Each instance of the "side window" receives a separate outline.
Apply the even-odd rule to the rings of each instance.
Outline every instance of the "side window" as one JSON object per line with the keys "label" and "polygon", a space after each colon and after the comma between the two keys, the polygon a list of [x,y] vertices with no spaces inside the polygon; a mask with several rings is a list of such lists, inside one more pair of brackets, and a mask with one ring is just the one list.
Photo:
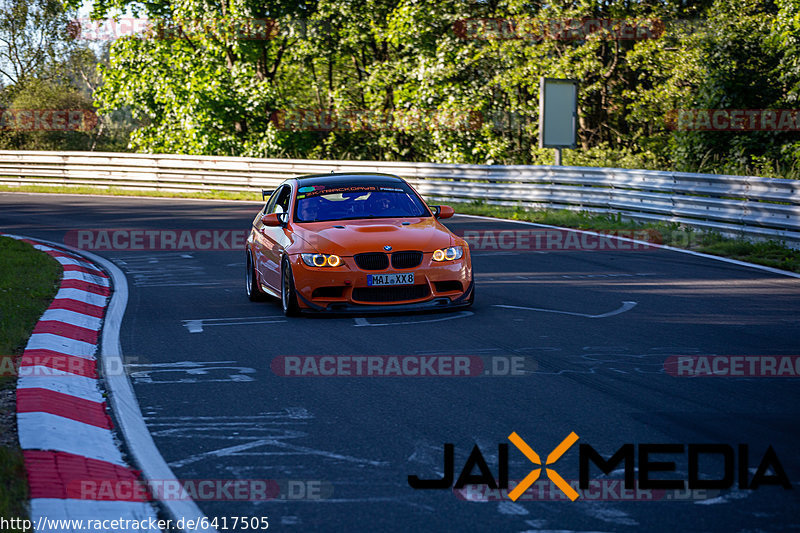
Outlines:
{"label": "side window", "polygon": [[291,188],[289,185],[285,185],[278,193],[276,197],[276,201],[274,205],[274,209],[270,212],[281,213],[287,213],[289,205],[291,194]]}
{"label": "side window", "polygon": [[264,210],[264,214],[269,214],[275,212],[274,209],[277,200],[281,193],[285,187],[281,187],[276,189],[273,193],[268,201]]}

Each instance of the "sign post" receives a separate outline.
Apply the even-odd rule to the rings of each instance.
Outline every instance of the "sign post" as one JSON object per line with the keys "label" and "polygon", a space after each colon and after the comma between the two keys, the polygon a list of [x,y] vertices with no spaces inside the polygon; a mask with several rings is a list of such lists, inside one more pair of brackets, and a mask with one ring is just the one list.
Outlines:
{"label": "sign post", "polygon": [[561,148],[576,148],[577,110],[577,80],[548,78],[541,77],[540,85],[539,148],[555,148],[555,165],[561,165]]}

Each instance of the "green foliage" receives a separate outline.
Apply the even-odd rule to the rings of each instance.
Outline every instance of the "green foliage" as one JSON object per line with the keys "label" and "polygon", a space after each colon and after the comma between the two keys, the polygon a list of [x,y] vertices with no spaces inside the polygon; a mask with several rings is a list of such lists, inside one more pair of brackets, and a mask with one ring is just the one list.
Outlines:
{"label": "green foliage", "polygon": [[0,0],[0,79],[3,83],[22,84],[31,77],[40,77],[45,74],[56,75],[59,59],[70,49],[70,43],[65,38],[65,32],[71,13],[65,9],[59,0]]}
{"label": "green foliage", "polygon": [[[323,0],[287,1],[225,0],[217,4],[196,0],[96,0],[92,16],[103,18],[125,12],[151,19],[153,31],[116,40],[110,48],[108,60],[98,60],[100,77],[92,93],[108,132],[112,123],[135,125],[129,147],[138,151],[278,157],[393,160],[491,164],[553,164],[552,150],[538,149],[539,77],[575,78],[579,81],[578,149],[564,151],[564,164],[651,168],[796,177],[800,166],[800,143],[795,132],[712,132],[675,130],[671,118],[679,109],[795,109],[800,96],[800,0],[722,0],[638,2],[623,0],[576,0],[558,3],[460,0]],[[267,39],[228,30],[253,20],[275,22]],[[557,29],[581,21],[613,22],[611,29],[578,34]],[[277,117],[297,111],[315,119],[309,124],[281,122]],[[325,113],[341,121],[336,128],[325,125]],[[618,38],[625,22],[635,33]],[[72,9],[84,0],[69,0]]]}
{"label": "green foliage", "polygon": [[[91,113],[93,109],[92,100],[74,88],[49,80],[31,78],[22,86],[15,87],[12,98],[7,109],[15,113],[45,110],[86,110]],[[5,149],[30,150],[88,150],[92,146],[93,138],[91,131],[28,130],[28,129],[24,129],[0,131],[0,147]],[[14,121],[9,119],[8,124],[14,124]],[[27,124],[34,123],[30,120]],[[19,119],[17,123],[23,123]]]}
{"label": "green foliage", "polygon": [[240,32],[251,21],[277,20],[287,25],[292,18],[309,12],[312,6],[299,2],[224,2],[215,6],[201,1],[136,3],[115,0],[94,2],[94,15],[104,17],[115,9],[135,8],[151,20],[155,31],[141,35],[127,36],[114,42],[110,52],[110,63],[99,68],[104,82],[96,95],[100,111],[107,114],[121,107],[129,108],[141,125],[131,136],[131,147],[138,151],[196,154],[215,154],[257,156],[276,156],[282,151],[279,133],[270,121],[273,111],[280,109],[279,104],[290,100],[275,81],[290,44],[289,36]]}
{"label": "green foliage", "polygon": [[75,11],[64,7],[59,0],[0,0],[0,114],[0,149],[53,150],[92,150],[121,151],[127,148],[129,132],[135,127],[124,108],[103,117],[97,117],[94,111],[94,92],[102,82],[96,73],[96,65],[103,62],[103,51],[93,49],[72,39],[70,22],[78,15]]}

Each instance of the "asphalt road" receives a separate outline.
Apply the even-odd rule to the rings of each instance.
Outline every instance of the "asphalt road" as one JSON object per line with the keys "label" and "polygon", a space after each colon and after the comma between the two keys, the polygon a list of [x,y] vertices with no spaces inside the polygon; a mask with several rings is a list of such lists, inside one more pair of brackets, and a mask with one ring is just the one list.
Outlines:
{"label": "asphalt road", "polygon": [[[244,294],[242,249],[224,251],[98,250],[125,271],[131,290],[121,338],[138,399],[158,448],[179,479],[280,480],[281,497],[266,501],[198,501],[206,515],[228,518],[268,516],[271,530],[463,531],[777,531],[800,530],[800,390],[797,377],[676,377],[663,370],[670,356],[800,356],[800,280],[671,251],[476,251],[473,257],[477,289],[476,305],[467,312],[389,316],[283,319],[277,302],[249,303]],[[449,490],[413,490],[406,481],[409,474],[431,479],[443,475],[443,443],[454,443],[456,478],[476,443],[495,477],[498,473],[498,447],[514,431],[544,459],[571,431],[580,438],[551,468],[567,481],[579,478],[579,444],[588,444],[607,458],[625,443],[728,443],[736,453],[734,480],[740,479],[739,444],[748,444],[747,477],[752,478],[765,451],[772,446],[791,484],[791,491],[777,486],[695,493],[686,501],[676,493],[642,493],[639,501],[624,500],[616,482],[606,482],[605,493],[586,493],[572,503],[542,477],[531,490],[540,500],[511,502],[503,493],[484,501],[466,501]],[[247,230],[259,204],[128,198],[0,194],[0,230],[62,242],[78,229]],[[282,377],[271,366],[276,356],[479,355],[490,368],[514,357],[528,370],[516,376],[440,377]],[[455,230],[520,229],[519,225],[457,216],[446,224]],[[656,454],[651,461],[675,461],[675,472],[651,474],[656,479],[687,479],[687,454]],[[508,449],[509,478],[519,480],[535,467],[513,444]],[[721,478],[721,461],[703,461],[700,478]],[[605,478],[594,466],[590,478]],[[621,466],[609,477],[622,480]]]}

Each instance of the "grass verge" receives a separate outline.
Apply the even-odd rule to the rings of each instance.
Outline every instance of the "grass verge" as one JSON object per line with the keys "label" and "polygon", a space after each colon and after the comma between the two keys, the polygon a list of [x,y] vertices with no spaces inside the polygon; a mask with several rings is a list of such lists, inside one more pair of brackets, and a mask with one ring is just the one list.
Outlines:
{"label": "grass verge", "polygon": [[247,192],[210,191],[184,192],[149,190],[131,190],[112,187],[107,188],[93,187],[34,186],[30,185],[18,186],[0,185],[0,192],[25,192],[59,194],[85,194],[119,196],[134,196],[168,198],[185,198],[231,200],[244,200],[257,201],[261,200],[259,193]]}
{"label": "grass verge", "polygon": [[515,220],[520,220],[568,228],[582,229],[594,231],[643,230],[657,233],[660,238],[654,242],[671,246],[724,257],[794,272],[800,272],[800,250],[791,249],[779,242],[751,242],[742,238],[728,238],[712,232],[698,231],[676,223],[641,223],[623,219],[620,215],[598,214],[566,210],[526,210],[522,208],[492,206],[479,203],[459,204],[456,208],[458,213],[478,215]]}
{"label": "grass verge", "polygon": [[62,270],[58,262],[46,254],[35,249],[29,244],[5,237],[0,237],[0,488],[0,516],[7,518],[27,518],[28,489],[22,454],[18,444],[16,428],[15,389],[16,384],[15,369],[29,337],[37,321],[52,300],[59,286]]}
{"label": "grass verge", "polygon": [[[521,220],[563,227],[599,231],[630,230],[653,230],[661,234],[663,244],[794,272],[800,272],[800,251],[789,248],[779,242],[751,242],[741,238],[728,238],[715,233],[698,231],[678,224],[668,223],[639,223],[623,219],[617,215],[596,214],[566,210],[529,210],[519,207],[503,207],[488,205],[481,202],[454,205],[458,213],[479,215],[516,220]],[[16,186],[0,185],[0,192],[26,192],[157,197],[260,201],[259,193],[214,191],[204,192],[175,192],[132,190],[109,188],[44,186]]]}

